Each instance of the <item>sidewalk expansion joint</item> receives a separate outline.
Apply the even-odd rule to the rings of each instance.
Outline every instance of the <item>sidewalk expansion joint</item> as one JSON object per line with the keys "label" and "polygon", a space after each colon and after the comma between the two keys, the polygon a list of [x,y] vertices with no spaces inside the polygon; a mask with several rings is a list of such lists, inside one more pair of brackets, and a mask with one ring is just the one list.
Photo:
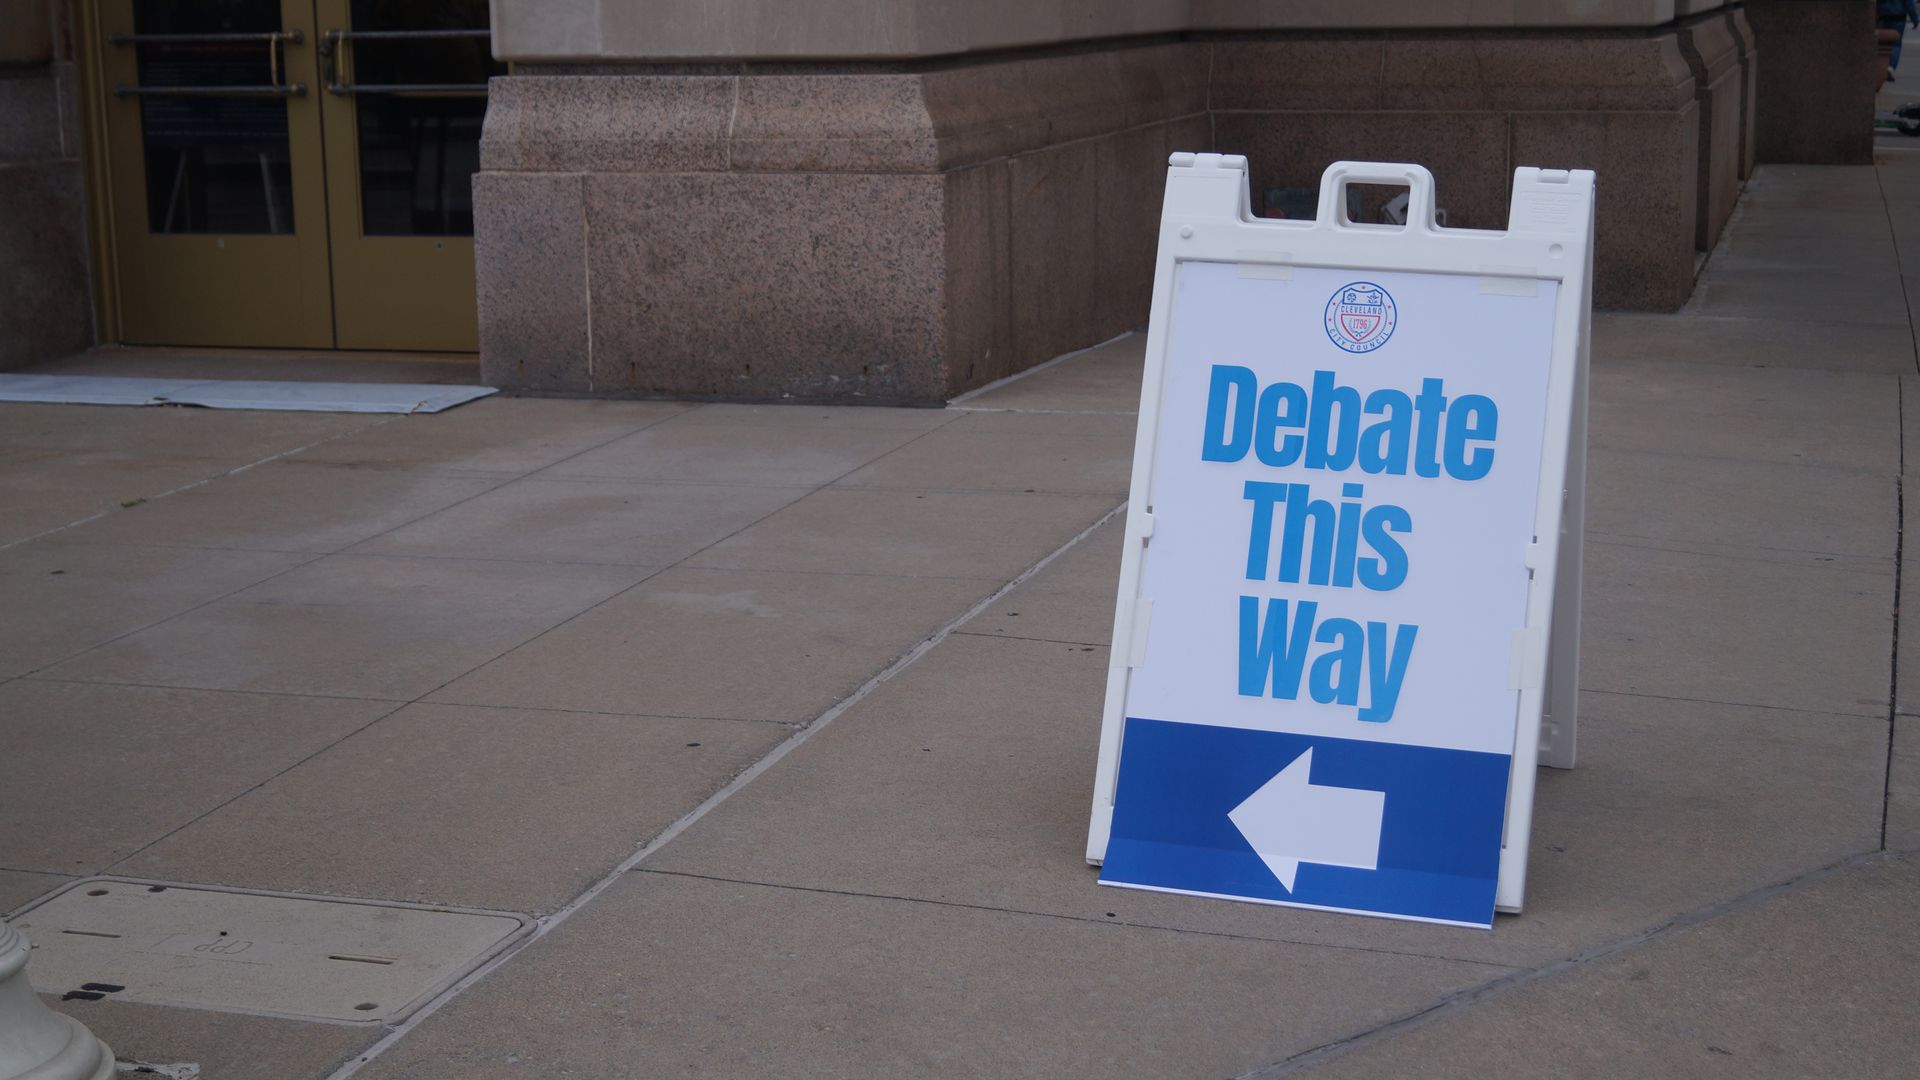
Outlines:
{"label": "sidewalk expansion joint", "polygon": [[1772,900],[1854,868],[1890,859],[1894,853],[1877,850],[1863,852],[1741,895],[1684,913],[1618,940],[1444,996],[1432,1004],[1381,1025],[1239,1074],[1232,1080],[1276,1080],[1459,1013],[1532,984],[1662,940],[1676,932],[1759,907]]}
{"label": "sidewalk expansion joint", "polygon": [[1300,947],[1440,961],[1488,968],[1517,973],[1522,971],[1517,965],[1410,950],[1339,944],[1294,937],[1254,935],[1106,918],[1098,918],[1054,912],[930,898],[754,880],[671,870],[657,870],[637,866],[631,872],[651,875],[857,899],[865,899],[1062,921],[1088,925],[1114,927],[1230,940],[1295,945]]}
{"label": "sidewalk expansion joint", "polygon": [[[968,402],[993,391],[1048,370],[1127,338],[1139,332],[1130,330],[1093,345],[1057,356],[1047,361],[993,381],[950,399],[948,409],[961,408]],[[974,411],[1009,411],[1001,410],[979,409]]]}
{"label": "sidewalk expansion joint", "polygon": [[[1824,708],[1813,708],[1721,699],[1647,693],[1638,691],[1616,690],[1584,685],[1579,688],[1581,693],[1628,697],[1790,713],[1811,716],[1841,717],[1865,720],[1880,720],[1882,715],[1877,708],[1873,711],[1844,711],[1830,707]],[[1878,706],[1876,702],[1865,702]]]}
{"label": "sidewalk expansion joint", "polygon": [[326,1080],[348,1080],[405,1038],[413,1029],[451,1001],[575,915],[614,884],[882,686],[937,647],[961,627],[1018,588],[1128,508],[1124,499],[1059,546],[900,655],[848,695],[787,737],[687,813],[680,817],[565,905],[536,921],[532,930],[445,989],[389,1029],[386,1035],[330,1074]]}
{"label": "sidewalk expansion joint", "polygon": [[395,416],[353,430],[340,432],[301,446],[289,449],[152,495],[144,496],[29,536],[0,544],[1,551],[63,532],[127,509],[134,508],[157,500],[201,487],[221,479],[243,473],[259,466],[292,457],[319,446],[355,435],[406,418]]}

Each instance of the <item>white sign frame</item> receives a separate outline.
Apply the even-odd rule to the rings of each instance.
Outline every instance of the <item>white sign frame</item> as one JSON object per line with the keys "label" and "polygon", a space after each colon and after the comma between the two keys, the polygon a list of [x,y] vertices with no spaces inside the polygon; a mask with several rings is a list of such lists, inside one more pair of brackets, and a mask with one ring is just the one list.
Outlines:
{"label": "white sign frame", "polygon": [[[1483,291],[1533,288],[1536,281],[1558,282],[1547,393],[1547,409],[1524,627],[1516,628],[1511,668],[1519,701],[1495,908],[1518,913],[1523,902],[1536,773],[1521,762],[1571,769],[1575,764],[1581,576],[1594,219],[1594,174],[1588,170],[1515,169],[1508,230],[1502,232],[1437,226],[1432,174],[1417,164],[1336,162],[1323,173],[1315,221],[1256,219],[1251,212],[1245,156],[1177,152],[1171,158],[1163,209],[1088,847],[1087,862],[1101,864],[1109,838],[1130,675],[1143,656],[1152,599],[1139,596],[1143,550],[1153,532],[1154,470],[1176,268],[1182,262],[1227,262],[1254,276],[1283,275],[1293,266],[1479,276]],[[1354,223],[1347,219],[1345,189],[1352,184],[1400,185],[1408,189],[1407,226]]]}

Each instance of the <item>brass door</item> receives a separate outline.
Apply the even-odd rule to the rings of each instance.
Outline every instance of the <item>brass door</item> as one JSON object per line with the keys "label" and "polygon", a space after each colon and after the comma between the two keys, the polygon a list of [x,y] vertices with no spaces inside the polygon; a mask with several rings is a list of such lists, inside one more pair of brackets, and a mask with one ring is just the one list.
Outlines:
{"label": "brass door", "polygon": [[487,76],[502,69],[490,57],[486,0],[100,0],[96,44],[104,88],[106,172],[122,340],[145,344],[472,351],[477,347],[471,195]]}
{"label": "brass door", "polygon": [[321,111],[327,162],[336,339],[339,348],[478,350],[471,179],[478,166],[478,146],[489,75],[503,69],[491,59],[486,0],[316,0],[325,88]]}
{"label": "brass door", "polygon": [[106,146],[122,337],[134,343],[327,348],[334,343],[325,191],[319,181],[323,166],[311,0],[102,0],[99,27],[100,65],[105,85]]}

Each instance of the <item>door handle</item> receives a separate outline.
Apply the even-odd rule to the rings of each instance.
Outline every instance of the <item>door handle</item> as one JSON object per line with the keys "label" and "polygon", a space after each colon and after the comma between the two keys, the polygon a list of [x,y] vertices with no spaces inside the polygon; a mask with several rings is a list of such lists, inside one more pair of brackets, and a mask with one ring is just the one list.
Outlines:
{"label": "door handle", "polygon": [[392,31],[356,31],[330,28],[324,35],[319,48],[326,65],[323,85],[329,93],[337,95],[378,94],[485,94],[488,83],[433,83],[367,84],[345,81],[340,76],[341,60],[354,40],[396,41],[480,38],[491,39],[491,30],[481,29],[398,30]]}
{"label": "door handle", "polygon": [[282,53],[286,44],[298,44],[304,41],[304,32],[298,28],[283,31],[239,33],[130,34],[117,32],[109,36],[110,43],[117,46],[137,47],[142,44],[175,45],[265,43],[268,53],[270,82],[262,85],[115,85],[111,92],[117,97],[142,96],[165,97],[245,97],[304,96],[308,90],[305,83],[281,81]]}

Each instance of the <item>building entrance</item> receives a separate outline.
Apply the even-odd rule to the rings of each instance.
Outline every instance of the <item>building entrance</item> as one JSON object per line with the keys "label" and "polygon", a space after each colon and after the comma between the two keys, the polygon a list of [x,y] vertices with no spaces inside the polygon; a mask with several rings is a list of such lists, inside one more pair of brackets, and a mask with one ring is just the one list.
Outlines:
{"label": "building entrance", "polygon": [[479,0],[98,0],[95,41],[104,110],[106,201],[122,341],[141,344],[260,347],[475,351],[477,339],[471,185],[490,75],[506,71],[491,56],[487,3]]}

